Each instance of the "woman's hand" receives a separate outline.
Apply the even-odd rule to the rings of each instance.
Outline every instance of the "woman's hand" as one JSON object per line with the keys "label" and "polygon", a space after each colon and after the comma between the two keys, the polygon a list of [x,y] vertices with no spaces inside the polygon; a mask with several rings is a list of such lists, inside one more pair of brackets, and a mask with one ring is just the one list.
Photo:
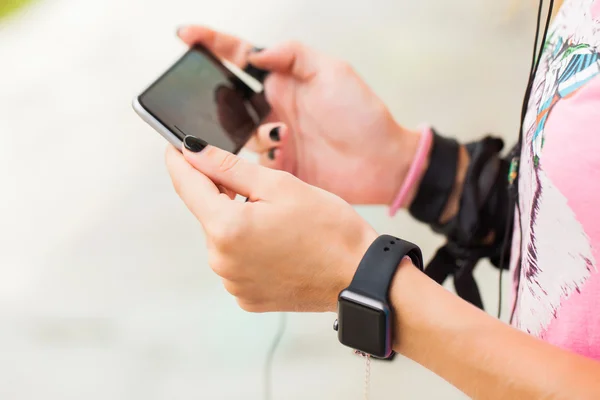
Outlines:
{"label": "woman's hand", "polygon": [[[199,153],[179,152],[170,146],[167,152],[167,162],[176,190],[204,227],[209,246],[210,265],[223,279],[226,289],[235,296],[242,309],[254,312],[281,311],[335,311],[338,293],[348,285],[364,253],[377,235],[349,206],[336,196],[302,182],[287,173],[248,163],[229,153],[210,146]],[[431,370],[473,398],[489,399],[554,398],[600,399],[600,364],[591,359],[560,349],[508,326],[453,295],[406,262],[396,271],[388,297],[396,316],[393,320],[394,350]],[[233,200],[219,190],[219,186],[250,197],[251,202],[244,203]]]}
{"label": "woman's hand", "polygon": [[[348,286],[363,255],[376,236],[372,228],[345,202],[337,196],[307,184],[287,173],[252,164],[232,154],[210,146],[197,153],[184,149],[182,154],[169,145],[166,156],[167,165],[176,191],[203,226],[207,240],[210,266],[223,280],[225,288],[234,296],[243,309],[254,312],[279,311],[335,311],[339,292]],[[249,201],[245,203],[231,199],[232,192],[248,197]],[[189,137],[185,139],[188,146],[194,138]]]}
{"label": "woman's hand", "polygon": [[[180,37],[188,44],[200,43],[219,56],[225,58],[243,68],[250,61],[255,67],[272,71],[265,83],[265,92],[274,112],[249,145],[261,155],[261,164],[289,172],[306,182],[336,194],[352,204],[390,204],[402,183],[417,146],[419,134],[405,129],[397,124],[385,105],[347,63],[329,57],[296,42],[285,43],[259,52],[252,52],[253,45],[237,38],[202,27],[186,27],[179,31]],[[278,133],[272,130],[278,126]]]}

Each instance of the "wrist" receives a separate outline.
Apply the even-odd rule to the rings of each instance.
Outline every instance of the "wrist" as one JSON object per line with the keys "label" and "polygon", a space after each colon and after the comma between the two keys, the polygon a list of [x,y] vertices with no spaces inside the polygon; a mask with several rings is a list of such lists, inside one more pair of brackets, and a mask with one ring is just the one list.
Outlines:
{"label": "wrist", "polygon": [[[398,272],[406,269],[409,264],[415,263],[421,271],[423,264],[421,250],[416,244],[385,234],[377,237],[371,244],[361,260],[349,286],[340,293],[338,303],[338,320],[334,324],[334,330],[338,331],[338,337],[341,343],[356,350],[381,358],[388,358],[392,353],[393,337],[397,320],[392,303],[390,288],[395,276]],[[405,259],[411,260],[408,264],[404,262]]]}
{"label": "wrist", "polygon": [[378,236],[377,232],[370,226],[366,224],[364,228],[356,237],[351,240],[347,241],[346,245],[337,247],[340,251],[338,267],[336,278],[331,287],[331,292],[328,297],[330,300],[327,307],[328,311],[337,312],[337,303],[339,294],[350,285],[359,264],[369,247]]}
{"label": "wrist", "polygon": [[421,307],[418,305],[424,302],[427,303],[423,284],[426,286],[433,281],[417,268],[409,258],[405,257],[400,263],[392,281],[389,292],[390,305],[396,320],[393,330],[393,347],[395,352],[405,355],[404,351],[407,343],[412,339],[410,336],[414,322],[412,317],[420,312]]}
{"label": "wrist", "polygon": [[[390,180],[382,204],[388,205],[392,205],[408,176],[409,172],[417,154],[423,133],[419,130],[410,130],[395,123],[395,130],[394,139],[388,148],[390,156],[387,160],[387,169]],[[429,164],[429,155],[430,149],[427,149],[426,161],[419,165],[416,171],[416,178],[406,193],[401,206],[404,208],[410,204],[416,195],[420,182]]]}

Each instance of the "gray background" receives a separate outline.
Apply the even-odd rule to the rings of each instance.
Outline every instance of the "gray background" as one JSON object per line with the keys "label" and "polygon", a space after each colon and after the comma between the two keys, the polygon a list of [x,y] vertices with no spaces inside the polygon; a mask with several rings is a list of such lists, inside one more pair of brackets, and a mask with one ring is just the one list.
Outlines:
{"label": "gray background", "polygon": [[[253,315],[242,312],[207,267],[202,230],[174,194],[163,163],[164,140],[141,121],[130,108],[130,100],[185,50],[174,35],[177,24],[202,23],[242,35],[264,46],[286,39],[297,39],[350,61],[407,127],[427,122],[464,140],[495,131],[514,141],[530,56],[535,9],[533,3],[487,0],[356,1],[193,0],[44,0],[0,25],[0,399],[43,399],[262,399],[263,360],[277,325],[277,314]],[[338,344],[331,328],[334,315],[290,315],[288,329],[275,359],[274,399],[361,399],[364,363]],[[372,374],[372,399],[460,399],[465,396],[417,364],[400,357],[393,364],[374,363]],[[442,241],[403,214],[389,220],[383,207],[361,207],[360,212],[379,230],[417,241],[429,256]],[[497,271],[482,265],[477,272],[489,311],[495,312],[497,297]]]}

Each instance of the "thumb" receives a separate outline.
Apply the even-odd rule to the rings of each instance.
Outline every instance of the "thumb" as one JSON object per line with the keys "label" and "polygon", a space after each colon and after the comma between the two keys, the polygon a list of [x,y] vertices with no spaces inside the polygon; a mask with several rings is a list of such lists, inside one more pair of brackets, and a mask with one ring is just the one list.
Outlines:
{"label": "thumb", "polygon": [[264,185],[262,183],[268,181],[269,170],[256,164],[250,163],[236,155],[216,147],[207,145],[204,141],[193,136],[186,136],[184,140],[184,145],[183,154],[188,163],[215,183],[253,200],[258,199],[262,196],[261,189]]}
{"label": "thumb", "polygon": [[317,52],[298,42],[285,42],[280,45],[249,54],[248,59],[249,63],[258,68],[274,72],[281,73],[290,74],[299,79],[309,79],[316,73],[317,69],[316,64],[319,56]]}

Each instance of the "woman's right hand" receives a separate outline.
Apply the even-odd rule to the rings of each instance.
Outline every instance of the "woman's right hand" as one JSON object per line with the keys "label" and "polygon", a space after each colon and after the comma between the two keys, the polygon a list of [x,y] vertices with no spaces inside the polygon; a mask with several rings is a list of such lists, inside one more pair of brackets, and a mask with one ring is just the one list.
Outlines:
{"label": "woman's right hand", "polygon": [[179,30],[179,36],[188,44],[200,43],[219,56],[227,59],[242,67],[248,63],[271,72],[265,82],[265,92],[273,111],[268,123],[260,127],[256,136],[251,142],[251,148],[261,154],[261,163],[269,167],[288,171],[304,181],[333,193],[354,204],[390,204],[403,181],[417,146],[419,133],[409,131],[397,124],[385,105],[347,63],[327,56],[296,42],[285,43],[257,52],[252,52],[252,45],[237,38],[202,27],[187,27]]}

